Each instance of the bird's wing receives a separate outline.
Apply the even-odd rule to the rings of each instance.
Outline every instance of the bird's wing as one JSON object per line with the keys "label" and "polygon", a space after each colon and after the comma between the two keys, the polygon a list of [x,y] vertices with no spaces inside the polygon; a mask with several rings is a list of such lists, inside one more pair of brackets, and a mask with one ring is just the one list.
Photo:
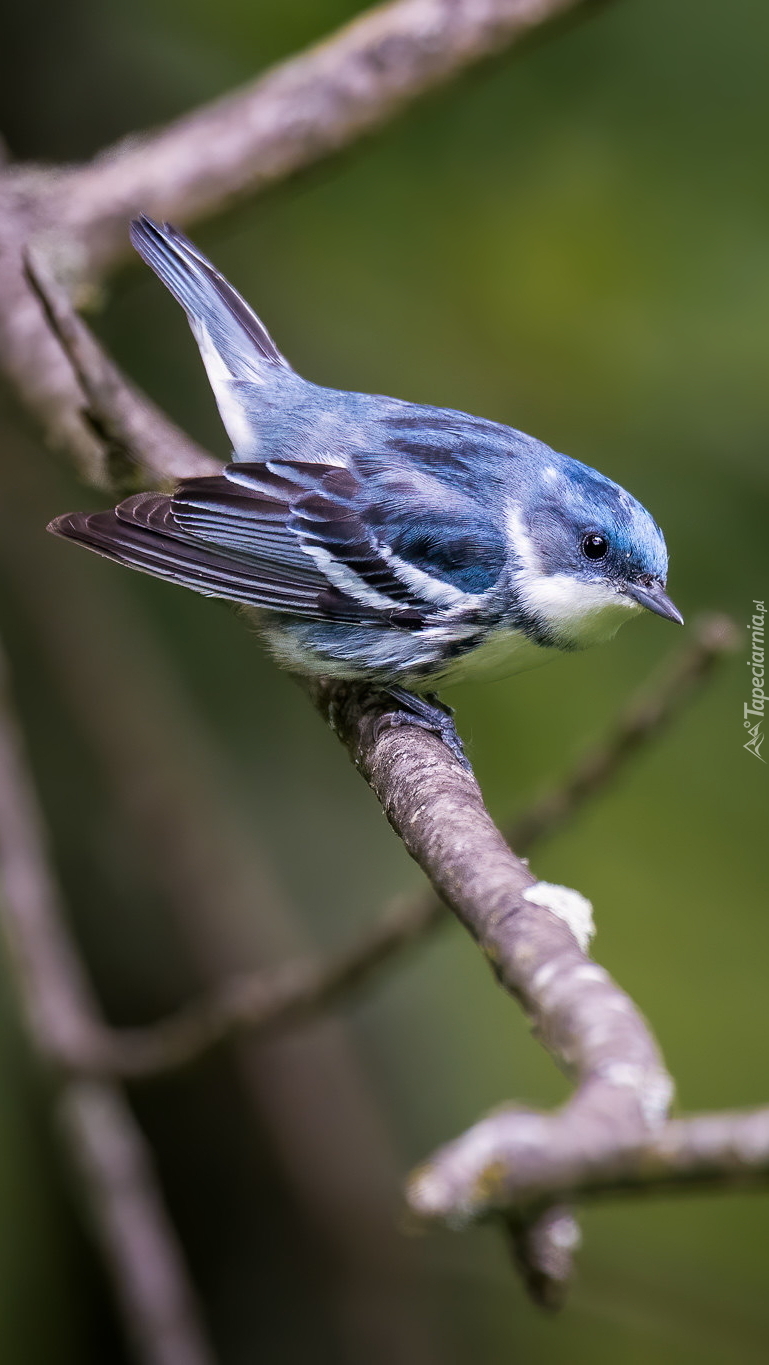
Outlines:
{"label": "bird's wing", "polygon": [[172,498],[158,494],[136,494],[109,512],[69,514],[55,520],[48,529],[122,563],[211,596],[315,619],[389,623],[408,629],[419,629],[441,608],[441,592],[423,591],[423,578],[429,587],[429,575],[401,573],[400,559],[377,537],[357,504],[362,490],[354,472],[338,466],[287,462],[263,464],[238,463],[226,466],[221,475],[182,481]]}
{"label": "bird's wing", "polygon": [[242,297],[189,240],[170,224],[159,225],[144,215],[131,224],[130,234],[133,246],[185,310],[199,347],[223,422],[236,452],[247,454],[254,444],[238,385],[245,381],[259,385],[275,380],[276,374],[294,374],[261,321]]}

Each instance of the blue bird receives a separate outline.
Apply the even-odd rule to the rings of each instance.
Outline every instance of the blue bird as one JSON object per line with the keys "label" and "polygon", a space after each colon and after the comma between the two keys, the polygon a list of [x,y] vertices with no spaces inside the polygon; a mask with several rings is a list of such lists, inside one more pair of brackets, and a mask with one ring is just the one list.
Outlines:
{"label": "blue bird", "polygon": [[48,529],[128,566],[256,610],[259,629],[278,662],[294,673],[382,684],[419,723],[444,731],[446,718],[436,702],[412,695],[471,676],[502,676],[525,669],[556,654],[606,640],[641,607],[680,623],[683,617],[666,594],[667,552],[661,531],[644,507],[610,479],[515,429],[457,411],[319,387],[294,372],[252,309],[186,237],[143,216],[130,227],[133,246],[187,312],[234,453],[218,476],[185,479],[171,496],[148,492],[129,497],[113,510],[60,516]]}

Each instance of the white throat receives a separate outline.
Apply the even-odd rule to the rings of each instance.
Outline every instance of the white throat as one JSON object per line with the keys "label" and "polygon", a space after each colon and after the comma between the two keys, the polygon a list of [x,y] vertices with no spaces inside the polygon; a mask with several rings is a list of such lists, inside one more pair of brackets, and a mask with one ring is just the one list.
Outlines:
{"label": "white throat", "polygon": [[519,599],[525,611],[541,619],[553,634],[553,643],[565,648],[582,648],[609,640],[631,614],[640,610],[640,605],[609,582],[583,580],[566,573],[547,574],[544,570],[540,556],[529,533],[524,526],[519,506],[515,503],[508,512],[508,533],[519,567],[513,576]]}
{"label": "white throat", "polygon": [[554,642],[568,648],[582,648],[610,640],[621,625],[634,612],[641,610],[639,604],[609,584],[583,581],[566,574],[532,576],[526,569],[516,577],[520,598],[526,609],[541,618],[553,633]]}

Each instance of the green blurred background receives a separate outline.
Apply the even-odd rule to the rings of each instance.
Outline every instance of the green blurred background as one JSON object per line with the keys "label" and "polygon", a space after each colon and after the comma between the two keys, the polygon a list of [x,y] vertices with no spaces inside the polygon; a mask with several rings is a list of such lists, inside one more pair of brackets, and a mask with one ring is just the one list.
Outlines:
{"label": "green blurred background", "polygon": [[[298,370],[316,381],[468,409],[519,426],[606,472],[637,494],[664,526],[671,551],[671,593],[688,618],[715,606],[747,623],[753,598],[766,598],[769,291],[769,9],[758,0],[627,0],[563,27],[424,103],[381,135],[284,188],[196,230],[195,237],[255,305]],[[223,1363],[434,1365],[764,1362],[769,1338],[767,1206],[760,1194],[628,1204],[587,1211],[579,1279],[565,1313],[547,1321],[525,1301],[494,1229],[408,1238],[399,1228],[399,1183],[410,1165],[505,1097],[551,1105],[567,1090],[462,931],[452,926],[333,1019],[261,1047],[241,1044],[176,1077],[133,1090]],[[96,504],[7,399],[2,400],[3,496],[0,508],[0,620],[73,924],[111,1019],[148,1022],[224,972],[342,943],[371,920],[386,897],[420,880],[338,745],[228,607],[123,572],[43,534],[51,514]],[[614,790],[535,855],[539,875],[579,887],[595,901],[597,955],[651,1016],[686,1109],[766,1101],[767,770],[742,750],[746,663],[741,656]],[[213,97],[352,16],[361,6],[343,0],[30,0],[6,10],[0,66],[0,122],[14,156],[42,160],[84,158],[108,141]],[[124,1360],[108,1288],[80,1225],[48,1121],[46,1098],[19,1033],[10,983],[0,981],[0,1360],[27,1365]],[[556,777],[681,635],[651,617],[605,648],[511,681],[459,690],[450,696],[493,813],[502,820]],[[117,279],[96,325],[128,371],[199,439],[224,456],[224,437],[184,318],[148,271],[135,266]]]}

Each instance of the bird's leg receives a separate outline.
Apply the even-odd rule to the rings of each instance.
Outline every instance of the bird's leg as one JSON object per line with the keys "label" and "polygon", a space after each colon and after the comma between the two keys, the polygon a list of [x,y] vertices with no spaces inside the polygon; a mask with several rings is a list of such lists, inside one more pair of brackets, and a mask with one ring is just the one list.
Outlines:
{"label": "bird's leg", "polygon": [[454,708],[443,702],[435,691],[434,692],[424,693],[421,699],[428,703],[432,707],[438,710],[453,721],[454,713]]}
{"label": "bird's leg", "polygon": [[467,770],[471,769],[453,719],[453,710],[439,700],[435,692],[421,696],[397,685],[387,685],[381,689],[397,703],[397,710],[387,712],[382,718],[383,728],[395,728],[401,725],[414,725],[438,736],[461,765]]}

